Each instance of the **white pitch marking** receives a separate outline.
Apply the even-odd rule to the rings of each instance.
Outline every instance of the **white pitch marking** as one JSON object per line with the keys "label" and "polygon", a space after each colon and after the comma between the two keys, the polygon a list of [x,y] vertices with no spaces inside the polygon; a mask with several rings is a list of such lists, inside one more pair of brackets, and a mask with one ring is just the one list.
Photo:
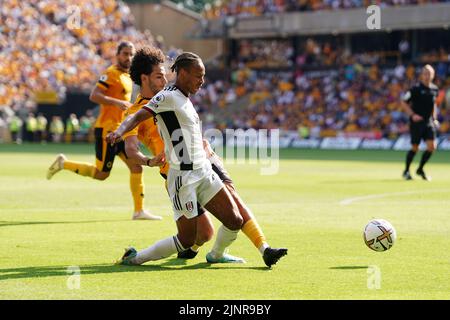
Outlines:
{"label": "white pitch marking", "polygon": [[376,194],[345,199],[339,202],[340,205],[348,205],[353,203],[356,202],[373,199],[386,198],[384,197],[398,196],[416,194],[427,193],[446,192],[450,190],[448,190],[442,189],[444,190],[425,190],[415,191],[399,192]]}

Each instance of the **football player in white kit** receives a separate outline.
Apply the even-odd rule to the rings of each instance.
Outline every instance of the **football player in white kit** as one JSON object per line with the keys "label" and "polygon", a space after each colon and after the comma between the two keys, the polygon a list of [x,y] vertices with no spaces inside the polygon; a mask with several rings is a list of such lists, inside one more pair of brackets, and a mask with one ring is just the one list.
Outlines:
{"label": "football player in white kit", "polygon": [[[188,96],[196,93],[204,82],[205,68],[200,57],[193,53],[185,52],[178,56],[172,68],[177,74],[175,85],[167,87],[152,98],[150,102],[145,106],[133,117],[136,125],[140,120],[139,114],[146,116],[145,112],[151,113],[156,119],[161,136],[164,140],[166,160],[170,166],[167,182],[169,195],[173,205],[174,216],[179,234],[160,240],[148,248],[138,252],[133,248],[128,249],[120,261],[123,264],[138,265],[146,262],[165,258],[175,253],[184,251],[194,245],[196,240],[198,211],[197,202],[216,217],[222,224],[218,231],[214,248],[207,256],[207,261],[214,262],[226,260],[230,262],[244,262],[244,260],[224,253],[225,249],[236,239],[243,222],[238,207],[217,174],[213,171],[204,149],[199,117]],[[119,141],[124,132],[119,127],[108,139],[113,142]]]}
{"label": "football player in white kit", "polygon": [[[211,163],[213,171],[215,171],[222,181],[235,202],[243,219],[243,224],[241,230],[249,239],[260,252],[266,265],[270,267],[278,261],[283,256],[287,254],[287,249],[283,248],[272,248],[268,243],[255,217],[240,197],[236,190],[233,182],[230,176],[224,167],[222,161],[214,152],[207,140],[203,139],[203,145],[207,158]],[[155,61],[155,52],[150,48],[143,48],[137,52],[133,59],[130,72],[133,80],[137,83],[141,83],[142,94],[150,99],[158,93],[160,89],[155,91],[158,87],[163,89],[167,82],[165,78],[161,80],[161,73],[164,77],[164,72],[159,60]],[[214,231],[213,225],[201,206],[198,206],[197,231],[196,245],[178,253],[178,258],[187,259],[193,259],[198,253],[199,248],[206,242],[210,240]],[[216,244],[212,249],[213,253],[207,255],[208,262],[217,263],[244,262],[241,258],[231,256],[217,251]],[[126,132],[125,136],[130,132],[130,125],[136,125],[131,117],[121,124],[119,132]],[[146,122],[153,117],[149,112],[144,111],[140,114],[146,118],[139,125]],[[145,137],[145,139],[154,139],[153,144],[157,144],[156,140],[163,142],[159,136]],[[110,133],[107,138],[109,141],[109,136],[114,137],[115,133]],[[132,159],[134,154],[126,154]],[[153,160],[157,162],[159,157],[155,157]],[[146,156],[147,162],[151,161]],[[167,179],[167,175],[163,176]],[[220,258],[213,258],[217,256]]]}

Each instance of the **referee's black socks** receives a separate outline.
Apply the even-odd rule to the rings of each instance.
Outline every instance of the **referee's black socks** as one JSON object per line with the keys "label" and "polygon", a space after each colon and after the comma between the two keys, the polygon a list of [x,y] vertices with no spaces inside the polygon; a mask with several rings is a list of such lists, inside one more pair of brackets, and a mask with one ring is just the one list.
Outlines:
{"label": "referee's black socks", "polygon": [[[406,160],[406,166],[405,170],[406,172],[409,171],[410,167],[411,164],[417,152],[416,152],[412,150],[411,150],[407,153]],[[422,159],[423,161],[423,158]]]}
{"label": "referee's black socks", "polygon": [[433,152],[431,152],[427,150],[428,151],[423,152],[423,153],[420,164],[418,170],[421,171],[422,171],[424,166],[430,158]]}

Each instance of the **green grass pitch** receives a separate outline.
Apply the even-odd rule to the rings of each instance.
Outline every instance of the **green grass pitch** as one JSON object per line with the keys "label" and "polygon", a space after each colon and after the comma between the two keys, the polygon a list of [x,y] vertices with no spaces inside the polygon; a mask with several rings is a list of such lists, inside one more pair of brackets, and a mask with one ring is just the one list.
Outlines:
{"label": "green grass pitch", "polygon": [[[275,247],[288,247],[289,253],[271,271],[266,268],[258,251],[241,232],[229,253],[246,258],[247,263],[240,265],[208,265],[205,256],[213,242],[205,244],[196,259],[185,262],[173,257],[135,267],[112,265],[129,244],[141,249],[176,232],[169,201],[157,170],[145,169],[146,196],[145,206],[165,218],[161,221],[131,221],[132,201],[128,186],[128,171],[118,158],[110,178],[102,183],[65,171],[58,173],[50,182],[45,179],[46,171],[57,153],[64,152],[70,159],[94,162],[93,147],[85,145],[66,146],[62,145],[0,145],[0,299],[309,299],[450,299],[450,153],[437,151],[425,169],[434,178],[432,182],[400,180],[405,152],[383,151],[339,151],[285,150],[281,152],[280,169],[277,175],[263,177],[257,164],[227,164],[228,168],[242,197],[254,212],[270,244]],[[384,218],[395,226],[398,238],[393,248],[386,252],[373,252],[365,246],[362,237],[363,226],[372,218]],[[71,266],[80,270],[79,276],[69,271]],[[412,165],[415,170],[420,154]]]}

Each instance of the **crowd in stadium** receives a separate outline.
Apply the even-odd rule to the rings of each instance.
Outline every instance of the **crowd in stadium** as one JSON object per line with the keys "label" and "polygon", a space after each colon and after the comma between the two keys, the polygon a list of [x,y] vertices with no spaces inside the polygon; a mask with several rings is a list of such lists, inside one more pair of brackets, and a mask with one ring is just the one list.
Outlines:
{"label": "crowd in stadium", "polygon": [[[29,1],[7,0],[2,2],[0,16],[0,105],[10,107],[15,111],[25,108],[24,115],[36,107],[33,92],[54,92],[62,98],[67,90],[90,90],[101,72],[107,67],[119,41],[125,38],[138,45],[143,43],[159,45],[148,31],[143,33],[134,28],[129,8],[126,4],[113,0],[94,1],[84,0],[72,1],[73,10],[68,9],[66,1],[33,0]],[[77,12],[77,6],[84,9]]]}
{"label": "crowd in stadium", "polygon": [[[311,38],[299,44],[297,57],[292,44],[289,40],[241,40],[231,64],[233,72],[231,79],[207,81],[203,88],[193,99],[204,123],[204,127],[232,128],[278,128],[298,131],[301,137],[320,137],[365,132],[374,137],[395,137],[407,131],[407,118],[401,109],[400,97],[416,80],[422,63],[432,63],[436,70],[436,84],[441,88],[438,100],[440,107],[441,133],[450,133],[450,53],[443,48],[430,52],[422,52],[417,63],[413,65],[408,57],[404,57],[402,50],[408,47],[409,43],[400,43],[398,50],[392,53],[396,66],[385,66],[386,52],[373,52],[351,53],[339,45],[317,41]],[[87,9],[81,12],[82,26],[78,28],[68,28],[68,24],[77,22],[70,16],[76,12],[68,11],[64,1],[32,0],[25,2],[17,0],[4,0],[0,13],[0,118],[2,127],[10,127],[13,116],[17,114],[24,124],[30,113],[36,111],[35,92],[54,91],[58,97],[63,98],[68,89],[89,92],[101,73],[110,62],[119,41],[123,39],[131,40],[138,46],[144,43],[164,47],[148,31],[140,32],[134,27],[130,10],[126,4],[113,0],[94,1],[78,0],[72,2]],[[312,8],[324,8],[360,6],[362,1],[281,1],[241,1],[243,7],[254,5],[263,8],[288,8],[287,4],[299,3]],[[249,102],[234,113],[231,107],[242,98]],[[174,58],[180,50],[171,47],[166,54]],[[393,1],[385,3],[396,5],[417,2],[411,1]],[[236,1],[226,1],[223,5],[235,8]],[[220,113],[227,114],[229,118],[219,117]]]}
{"label": "crowd in stadium", "polygon": [[[403,93],[416,82],[420,68],[409,65],[399,64],[395,69],[380,69],[376,65],[366,68],[357,63],[340,69],[317,72],[256,72],[245,68],[236,72],[236,84],[224,86],[222,82],[208,84],[199,94],[196,100],[200,109],[203,113],[207,126],[212,126],[207,119],[213,119],[213,109],[218,105],[224,107],[247,94],[250,94],[250,103],[245,112],[231,114],[232,120],[225,123],[218,123],[218,128],[279,128],[285,130],[296,130],[304,138],[310,137],[317,138],[345,134],[349,136],[359,134],[363,136],[375,138],[395,138],[408,131],[408,118],[402,110],[400,100]],[[448,64],[442,63],[437,69],[437,78],[435,82],[441,89],[437,102],[441,107],[439,111],[439,119],[442,123],[440,133],[450,133],[450,108],[450,72]]]}
{"label": "crowd in stadium", "polygon": [[[67,1],[61,0],[56,1],[52,0],[31,0],[31,3],[53,23],[60,26],[65,27],[85,46],[91,51],[98,54],[105,60],[111,59],[115,56],[115,51],[118,42],[125,38],[128,39],[138,46],[145,43],[152,43],[157,45],[152,35],[148,30],[141,32],[134,27],[133,17],[128,6],[123,2],[112,0],[93,1],[89,0],[71,0],[69,8]],[[79,22],[77,19],[79,13]]]}
{"label": "crowd in stadium", "polygon": [[[208,84],[201,93],[197,103],[205,114],[204,119],[213,120],[213,108],[218,105],[223,109],[241,97],[249,95],[249,104],[245,112],[230,113],[231,120],[216,124],[221,130],[226,127],[241,128],[281,128],[285,130],[298,130],[301,137],[314,137],[335,136],[339,134],[394,138],[408,131],[408,119],[401,106],[401,96],[417,81],[421,67],[426,63],[431,63],[435,67],[436,75],[435,82],[441,90],[437,102],[439,107],[440,133],[450,133],[450,53],[444,46],[438,50],[419,52],[414,64],[409,53],[410,44],[405,40],[400,40],[397,50],[372,52],[350,53],[343,47],[326,41],[321,42],[311,38],[304,40],[300,46],[299,54],[295,57],[292,43],[286,40],[241,40],[238,45],[238,53],[231,64],[235,70],[231,83],[218,82]],[[209,121],[205,121],[208,127],[213,126]]]}

